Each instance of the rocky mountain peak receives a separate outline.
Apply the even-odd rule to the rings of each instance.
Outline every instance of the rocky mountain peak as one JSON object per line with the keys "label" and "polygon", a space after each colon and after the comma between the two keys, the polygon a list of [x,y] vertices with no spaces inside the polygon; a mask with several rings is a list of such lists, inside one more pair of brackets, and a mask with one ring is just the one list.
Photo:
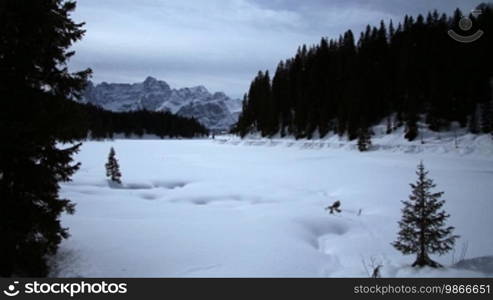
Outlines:
{"label": "rocky mountain peak", "polygon": [[207,88],[201,85],[188,88],[173,89],[164,81],[148,76],[142,83],[126,84],[109,83],[105,82],[95,85],[91,81],[87,86],[81,101],[93,104],[112,111],[132,111],[142,109],[157,111],[169,111],[176,114],[188,117],[193,117],[201,122],[204,126],[214,130],[226,130],[237,121],[238,115],[241,108],[241,104],[240,100],[234,100],[230,98],[222,92],[210,93]]}

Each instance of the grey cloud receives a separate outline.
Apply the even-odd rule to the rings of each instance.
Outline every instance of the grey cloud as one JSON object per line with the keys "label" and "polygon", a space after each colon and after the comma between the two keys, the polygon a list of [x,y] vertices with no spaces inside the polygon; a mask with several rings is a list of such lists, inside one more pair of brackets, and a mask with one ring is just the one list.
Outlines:
{"label": "grey cloud", "polygon": [[295,0],[274,0],[270,1],[258,0],[251,0],[259,5],[265,7],[272,9],[278,9],[298,11],[309,11],[330,9],[335,11],[340,10],[352,9],[361,10],[371,10],[380,12],[386,14],[390,14],[398,16],[402,16],[406,14],[412,15],[422,13],[422,14],[434,9],[448,13],[452,12],[456,7],[466,11],[473,9],[480,1],[466,0],[429,0],[425,1],[421,0],[353,0],[307,0],[303,1]]}

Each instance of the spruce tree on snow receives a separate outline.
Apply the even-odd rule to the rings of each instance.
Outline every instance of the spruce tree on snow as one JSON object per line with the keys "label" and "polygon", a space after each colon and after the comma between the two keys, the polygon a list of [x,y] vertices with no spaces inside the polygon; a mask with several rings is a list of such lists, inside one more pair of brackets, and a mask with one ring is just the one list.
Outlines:
{"label": "spruce tree on snow", "polygon": [[115,151],[113,147],[111,147],[108,159],[108,161],[105,165],[106,169],[106,176],[109,177],[111,181],[116,183],[121,184],[121,177],[122,175],[120,171],[118,161],[115,156],[116,155]]}
{"label": "spruce tree on snow", "polygon": [[411,141],[415,140],[418,137],[419,133],[417,124],[415,119],[414,118],[410,120],[409,120],[406,125],[406,129],[405,138]]}
{"label": "spruce tree on snow", "polygon": [[444,192],[437,192],[435,193],[430,190],[436,187],[432,179],[427,178],[428,173],[425,169],[424,164],[421,162],[416,173],[418,177],[416,184],[410,184],[412,188],[412,193],[407,201],[402,201],[404,205],[402,219],[399,223],[400,229],[397,240],[391,244],[404,254],[411,254],[415,253],[418,256],[412,266],[425,267],[423,266],[438,267],[442,266],[430,258],[429,254],[437,253],[441,255],[451,250],[458,236],[452,234],[454,227],[445,227],[445,221],[450,215],[441,209],[445,202],[444,200],[440,200]]}
{"label": "spruce tree on snow", "polygon": [[369,150],[371,146],[371,135],[368,129],[366,129],[360,128],[358,131],[358,139],[357,143],[359,151],[364,152]]}
{"label": "spruce tree on snow", "polygon": [[393,130],[391,117],[389,115],[386,120],[386,134],[391,134]]}
{"label": "spruce tree on snow", "polygon": [[484,133],[491,133],[493,130],[492,126],[493,122],[492,117],[492,112],[493,110],[491,106],[491,102],[487,101],[489,102],[482,103],[480,106],[481,112],[481,125],[481,131]]}
{"label": "spruce tree on snow", "polygon": [[473,110],[469,119],[469,125],[468,123],[469,131],[470,132],[474,134],[478,134],[480,131],[479,132],[478,121],[478,115],[476,106],[474,106]]}

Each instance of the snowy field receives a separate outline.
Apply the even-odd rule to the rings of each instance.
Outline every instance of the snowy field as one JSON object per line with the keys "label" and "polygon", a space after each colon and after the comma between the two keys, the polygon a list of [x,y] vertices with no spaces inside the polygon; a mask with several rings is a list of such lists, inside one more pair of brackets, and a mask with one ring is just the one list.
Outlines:
{"label": "snowy field", "polygon": [[[294,144],[249,143],[217,138],[213,140],[119,140],[104,142],[85,142],[76,159],[83,164],[73,181],[62,186],[62,195],[76,203],[76,215],[62,217],[63,225],[70,228],[71,237],[62,244],[53,276],[114,277],[367,277],[372,265],[383,265],[382,276],[390,277],[439,276],[493,276],[493,246],[493,157],[487,153],[419,151],[399,151],[381,150],[362,153],[343,147],[335,149],[327,145],[306,147],[305,143]],[[415,169],[421,159],[440,190],[445,191],[445,210],[451,214],[448,224],[456,227],[455,233],[460,235],[455,253],[432,257],[448,267],[440,270],[426,269],[418,271],[410,268],[415,256],[404,256],[389,244],[395,240],[402,207],[401,200],[407,199],[410,192],[409,183],[416,181]],[[111,146],[116,150],[123,175],[121,188],[110,188],[106,180],[104,166]],[[337,200],[342,201],[342,214],[331,215],[323,209]],[[469,260],[453,265],[463,257]]]}

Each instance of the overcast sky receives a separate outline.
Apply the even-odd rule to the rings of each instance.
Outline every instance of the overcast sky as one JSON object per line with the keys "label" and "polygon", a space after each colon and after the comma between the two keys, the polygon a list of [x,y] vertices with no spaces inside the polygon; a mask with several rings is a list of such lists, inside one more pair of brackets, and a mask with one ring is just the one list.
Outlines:
{"label": "overcast sky", "polygon": [[387,22],[392,18],[396,24],[406,14],[415,15],[435,9],[450,14],[457,6],[467,13],[477,5],[479,1],[461,0],[227,0],[79,0],[77,9],[73,16],[74,20],[86,22],[86,36],[74,46],[77,53],[70,63],[71,70],[93,68],[93,82],[141,82],[149,75],[166,81],[174,88],[204,85],[211,91],[223,91],[230,96],[239,98],[247,89],[258,70],[274,70],[279,61],[293,56],[298,46],[304,43],[311,45],[318,42],[323,35],[333,39],[348,29],[352,29],[357,37],[366,24],[378,25],[381,18]]}

